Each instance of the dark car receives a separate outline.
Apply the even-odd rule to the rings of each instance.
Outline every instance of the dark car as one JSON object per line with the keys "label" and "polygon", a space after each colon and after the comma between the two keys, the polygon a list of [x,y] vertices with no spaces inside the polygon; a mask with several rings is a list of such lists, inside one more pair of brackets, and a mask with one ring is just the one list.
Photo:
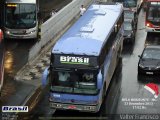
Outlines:
{"label": "dark car", "polygon": [[148,45],[150,46],[146,46],[143,51],[141,56],[139,56],[140,58],[138,64],[138,74],[141,73],[143,73],[149,75],[160,75],[160,44],[159,46],[157,45]]}
{"label": "dark car", "polygon": [[132,19],[124,19],[124,32],[123,36],[124,38],[124,42],[129,42],[133,43],[135,39],[135,28],[134,23]]}
{"label": "dark car", "polygon": [[138,18],[135,12],[133,11],[128,10],[124,10],[124,19],[132,19],[134,23],[134,27],[136,30],[137,26]]}
{"label": "dark car", "polygon": [[118,2],[123,3],[123,9],[125,10],[129,10],[134,12],[138,15],[141,7],[142,1],[143,0],[113,0],[114,2]]}

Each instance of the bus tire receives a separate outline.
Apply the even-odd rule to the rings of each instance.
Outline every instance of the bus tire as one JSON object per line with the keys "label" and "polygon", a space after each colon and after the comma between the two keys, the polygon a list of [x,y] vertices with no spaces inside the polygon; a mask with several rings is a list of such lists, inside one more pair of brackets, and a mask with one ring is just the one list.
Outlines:
{"label": "bus tire", "polygon": [[102,104],[106,95],[106,83],[105,83],[103,88],[102,99]]}

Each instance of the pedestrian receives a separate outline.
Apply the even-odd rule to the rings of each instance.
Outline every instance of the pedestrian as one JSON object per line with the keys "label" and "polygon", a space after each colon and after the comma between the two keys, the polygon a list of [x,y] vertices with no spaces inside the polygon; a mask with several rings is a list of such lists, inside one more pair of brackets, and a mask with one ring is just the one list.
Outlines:
{"label": "pedestrian", "polygon": [[51,12],[51,17],[55,15],[56,14],[56,10],[54,8]]}
{"label": "pedestrian", "polygon": [[86,10],[82,4],[80,10],[80,15],[82,16]]}

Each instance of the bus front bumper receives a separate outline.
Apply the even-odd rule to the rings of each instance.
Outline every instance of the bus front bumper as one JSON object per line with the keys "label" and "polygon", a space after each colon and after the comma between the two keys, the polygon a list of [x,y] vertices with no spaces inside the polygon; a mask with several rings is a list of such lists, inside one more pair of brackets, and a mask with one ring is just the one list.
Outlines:
{"label": "bus front bumper", "polygon": [[37,38],[37,34],[33,34],[23,35],[19,35],[9,34],[5,34],[5,38],[10,39],[33,39]]}
{"label": "bus front bumper", "polygon": [[99,111],[100,105],[87,105],[73,104],[59,103],[50,102],[50,107],[59,110],[57,109],[62,110],[75,110],[85,112],[91,112],[95,113]]}
{"label": "bus front bumper", "polygon": [[33,29],[26,30],[24,29],[25,30],[21,29],[20,30],[14,29],[9,29],[5,28],[5,38],[10,39],[33,39],[37,38],[37,30],[33,28]]}

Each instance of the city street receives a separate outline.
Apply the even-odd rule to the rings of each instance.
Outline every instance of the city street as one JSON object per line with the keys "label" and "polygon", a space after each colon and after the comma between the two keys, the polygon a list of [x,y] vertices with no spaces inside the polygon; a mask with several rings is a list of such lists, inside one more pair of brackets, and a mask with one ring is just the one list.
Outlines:
{"label": "city street", "polygon": [[[145,31],[145,14],[142,9],[139,14],[138,23],[135,42],[133,43],[123,43],[123,50],[122,57],[115,71],[108,89],[105,99],[99,112],[97,113],[90,113],[75,111],[66,111],[50,109],[48,100],[49,92],[48,88],[42,91],[40,88],[37,96],[36,97],[36,101],[32,100],[36,103],[30,103],[34,105],[32,113],[26,116],[26,119],[35,120],[41,119],[45,119],[46,117],[56,119],[88,119],[86,118],[93,119],[102,119],[119,120],[123,118],[127,120],[128,117],[131,117],[139,119],[144,115],[154,115],[151,117],[160,118],[160,95],[156,98],[149,92],[144,88],[146,84],[151,83],[157,84],[160,90],[160,76],[154,76],[138,75],[138,63],[139,59],[138,55],[142,55],[141,54],[146,44],[147,45],[160,45],[160,35],[156,34],[147,34]],[[14,80],[14,77],[19,70],[27,63],[28,57],[28,50],[34,45],[36,41],[29,40],[22,40],[24,41],[18,40],[13,41],[11,40],[7,40],[6,45],[5,73],[5,79],[4,86],[2,90],[1,100],[0,104],[1,106],[6,105],[17,105],[25,103],[26,96],[38,86],[37,77],[33,83],[27,84],[31,81],[18,81]],[[43,65],[42,67],[48,67],[44,65],[49,65],[50,62],[46,63],[47,59]],[[37,86],[33,85],[37,82]],[[46,57],[42,60],[42,61],[46,59]],[[39,100],[41,102],[35,102]],[[127,114],[129,116],[124,116]],[[43,72],[39,71],[37,72]]]}

